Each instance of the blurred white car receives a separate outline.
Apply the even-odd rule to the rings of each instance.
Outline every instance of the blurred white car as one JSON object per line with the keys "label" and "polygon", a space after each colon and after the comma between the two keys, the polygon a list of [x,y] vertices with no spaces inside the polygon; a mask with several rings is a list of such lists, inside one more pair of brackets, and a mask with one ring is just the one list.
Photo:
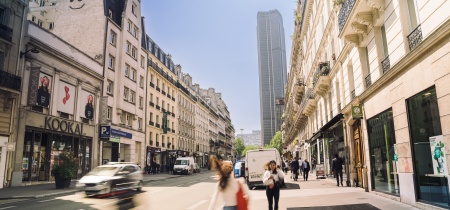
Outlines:
{"label": "blurred white car", "polygon": [[116,191],[123,190],[135,189],[139,191],[142,189],[143,183],[143,172],[138,165],[133,163],[115,162],[111,162],[106,165],[99,166],[95,168],[90,172],[81,178],[77,183],[77,187],[85,191],[86,195],[94,195],[107,194],[112,193]]}

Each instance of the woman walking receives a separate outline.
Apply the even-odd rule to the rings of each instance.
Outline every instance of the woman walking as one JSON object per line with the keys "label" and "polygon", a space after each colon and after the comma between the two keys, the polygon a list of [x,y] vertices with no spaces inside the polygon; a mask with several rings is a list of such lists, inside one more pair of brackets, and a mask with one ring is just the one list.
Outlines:
{"label": "woman walking", "polygon": [[263,179],[263,184],[266,185],[266,194],[268,201],[269,206],[269,210],[278,210],[278,204],[280,192],[280,188],[281,184],[284,179],[284,174],[281,170],[277,170],[276,161],[272,160],[265,166],[269,168],[268,169],[264,174]]}
{"label": "woman walking", "polygon": [[223,210],[237,210],[237,193],[240,188],[243,190],[243,194],[247,201],[249,200],[249,191],[248,187],[245,183],[245,181],[242,177],[238,179],[234,179],[232,174],[233,168],[232,164],[229,162],[224,162],[217,159],[213,154],[210,158],[210,162],[213,169],[216,169],[218,174],[219,180],[215,188],[215,191],[212,198],[210,205],[208,209],[210,210],[214,209],[218,194],[221,194],[224,205]]}

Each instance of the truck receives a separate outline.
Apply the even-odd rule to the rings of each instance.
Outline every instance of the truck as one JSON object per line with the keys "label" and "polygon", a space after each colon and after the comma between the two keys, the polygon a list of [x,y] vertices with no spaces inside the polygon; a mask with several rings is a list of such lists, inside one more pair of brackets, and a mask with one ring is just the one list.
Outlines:
{"label": "truck", "polygon": [[273,148],[268,149],[264,149],[250,150],[246,152],[245,161],[245,172],[247,183],[250,189],[259,186],[263,186],[263,175],[265,171],[265,166],[269,161],[274,160],[277,165],[281,166],[281,158],[280,154],[278,150]]}

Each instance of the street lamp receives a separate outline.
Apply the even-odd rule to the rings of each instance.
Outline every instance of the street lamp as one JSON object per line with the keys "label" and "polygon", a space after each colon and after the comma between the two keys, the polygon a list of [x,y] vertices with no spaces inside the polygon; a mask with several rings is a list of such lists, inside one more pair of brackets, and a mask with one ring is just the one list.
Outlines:
{"label": "street lamp", "polygon": [[27,53],[31,51],[33,53],[39,53],[40,51],[35,47],[32,48],[24,52],[20,52],[20,58],[21,58]]}

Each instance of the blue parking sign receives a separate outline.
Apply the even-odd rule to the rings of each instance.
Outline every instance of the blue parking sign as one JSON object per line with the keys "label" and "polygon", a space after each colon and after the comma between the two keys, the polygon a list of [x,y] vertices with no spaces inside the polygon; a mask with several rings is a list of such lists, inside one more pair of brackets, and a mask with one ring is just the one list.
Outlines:
{"label": "blue parking sign", "polygon": [[111,134],[111,128],[108,124],[108,126],[101,126],[99,127],[100,131],[99,130],[100,138],[109,138]]}

